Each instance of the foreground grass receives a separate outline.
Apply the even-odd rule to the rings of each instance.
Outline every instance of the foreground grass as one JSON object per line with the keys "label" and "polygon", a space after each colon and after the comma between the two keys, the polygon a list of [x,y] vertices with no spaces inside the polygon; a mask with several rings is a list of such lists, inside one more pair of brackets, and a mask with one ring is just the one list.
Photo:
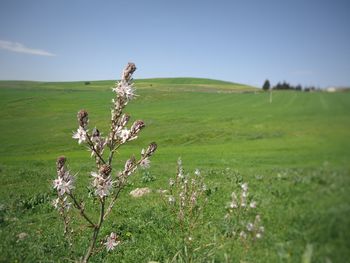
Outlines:
{"label": "foreground grass", "polygon": [[[236,84],[196,79],[157,79],[153,80],[141,80],[137,83],[139,96],[127,109],[134,118],[144,118],[147,126],[139,140],[122,150],[118,160],[120,165],[131,155],[152,141],[156,141],[160,147],[153,159],[151,173],[157,179],[146,184],[141,181],[142,173],[135,175],[103,231],[102,236],[112,229],[121,234],[123,243],[117,251],[107,257],[106,252],[94,257],[93,261],[147,262],[151,260],[162,262],[170,261],[181,248],[181,239],[160,202],[156,190],[167,186],[167,180],[175,174],[176,159],[181,156],[188,171],[200,168],[205,176],[212,193],[204,217],[204,223],[194,239],[195,261],[237,262],[241,259],[250,262],[300,262],[307,248],[312,248],[312,262],[342,262],[349,257],[350,206],[348,193],[350,189],[350,140],[348,136],[350,129],[350,94],[275,92],[273,104],[268,104],[268,95],[263,93],[243,93],[255,89]],[[90,127],[97,126],[107,133],[112,81],[100,81],[85,85],[81,82],[67,83],[0,82],[0,137],[2,144],[0,150],[1,205],[0,210],[0,261],[9,262],[68,261],[71,249],[62,236],[62,227],[57,214],[49,204],[54,195],[50,184],[55,175],[54,163],[57,156],[63,154],[67,156],[72,170],[80,173],[78,191],[82,193],[93,165],[89,158],[89,153],[71,139],[71,133],[76,127],[75,113],[83,107],[90,112]],[[226,204],[232,191],[240,180],[248,181],[251,189],[259,203],[266,232],[264,239],[249,250],[229,240],[223,243],[216,239],[223,230],[223,219]],[[144,198],[130,200],[127,193],[134,188],[145,185],[156,191]],[[81,234],[74,254],[82,254],[87,241]],[[28,234],[24,239],[18,237],[20,233]],[[209,245],[214,242],[218,244],[216,249]]]}

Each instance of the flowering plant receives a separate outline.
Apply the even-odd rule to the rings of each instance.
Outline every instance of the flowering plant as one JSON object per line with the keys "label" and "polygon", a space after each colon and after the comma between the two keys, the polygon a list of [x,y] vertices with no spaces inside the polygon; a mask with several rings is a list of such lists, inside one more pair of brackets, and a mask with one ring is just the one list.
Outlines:
{"label": "flowering plant", "polygon": [[261,224],[261,219],[260,215],[256,213],[257,206],[257,202],[251,199],[249,195],[248,188],[248,183],[244,183],[240,184],[241,192],[238,197],[235,192],[232,192],[231,197],[231,201],[227,205],[227,213],[224,218],[226,223],[226,236],[231,238],[237,238],[241,240],[244,244],[247,244],[248,240],[252,240],[253,242],[258,239],[262,238],[264,232],[264,228]]}
{"label": "flowering plant", "polygon": [[[129,62],[122,74],[121,80],[117,82],[113,90],[117,95],[112,101],[110,133],[105,138],[96,127],[90,132],[88,128],[89,119],[87,110],[80,110],[77,115],[79,127],[72,137],[77,140],[79,144],[85,144],[88,148],[96,164],[96,170],[91,172],[91,185],[94,195],[98,201],[99,209],[99,215],[96,221],[86,210],[83,202],[78,200],[74,192],[76,177],[66,167],[66,158],[62,156],[58,158],[56,163],[57,173],[57,178],[53,181],[53,186],[57,191],[58,198],[53,201],[53,204],[62,217],[64,224],[64,233],[68,234],[70,219],[69,210],[72,206],[79,211],[79,213],[92,229],[92,234],[89,245],[81,262],[87,262],[94,252],[101,227],[104,222],[111,211],[122,190],[128,182],[128,179],[139,166],[146,168],[150,167],[150,162],[149,158],[153,155],[157,148],[156,143],[151,143],[146,149],[142,149],[139,160],[132,156],[126,161],[123,169],[113,174],[112,164],[114,155],[120,147],[130,141],[137,139],[140,131],[145,127],[145,123],[141,120],[135,121],[128,130],[127,126],[130,116],[122,112],[130,100],[133,100],[136,96],[132,81],[132,75],[136,69],[135,64]],[[116,234],[113,232],[105,238],[103,243],[108,251],[112,250],[121,242]],[[105,149],[108,149],[108,157],[105,153]]]}
{"label": "flowering plant", "polygon": [[182,166],[182,161],[180,157],[177,162],[177,170],[176,177],[169,179],[169,190],[165,192],[164,199],[166,205],[171,212],[175,221],[176,227],[176,231],[180,231],[182,240],[183,248],[182,253],[178,253],[178,255],[185,258],[188,262],[192,262],[193,252],[193,245],[196,241],[195,232],[200,224],[204,209],[207,202],[207,197],[208,193],[206,184],[204,183],[204,179],[199,169],[197,169],[191,174],[186,174]]}

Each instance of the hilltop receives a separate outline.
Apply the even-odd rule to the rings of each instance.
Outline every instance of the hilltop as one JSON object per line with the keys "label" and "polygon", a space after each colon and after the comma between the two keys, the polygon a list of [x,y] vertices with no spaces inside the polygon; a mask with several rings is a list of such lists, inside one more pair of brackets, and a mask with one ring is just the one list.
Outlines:
{"label": "hilltop", "polygon": [[[171,92],[181,91],[196,92],[236,92],[240,93],[245,92],[250,92],[259,90],[260,89],[247,85],[219,80],[200,78],[152,78],[148,79],[141,79],[135,80],[135,86],[139,89],[153,89]],[[75,90],[108,90],[114,85],[115,81],[113,80],[103,80],[91,81],[87,80],[67,82],[50,82],[28,81],[9,81],[0,81],[0,88],[27,89],[53,89],[58,90],[62,89]]]}

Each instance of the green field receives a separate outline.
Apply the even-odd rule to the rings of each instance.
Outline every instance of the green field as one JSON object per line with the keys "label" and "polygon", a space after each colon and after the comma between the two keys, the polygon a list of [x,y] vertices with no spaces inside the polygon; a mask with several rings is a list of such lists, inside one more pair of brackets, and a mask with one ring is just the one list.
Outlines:
{"label": "green field", "polygon": [[[121,149],[116,162],[119,168],[132,153],[137,154],[152,141],[156,141],[159,147],[153,158],[150,173],[156,180],[146,183],[142,182],[142,172],[136,172],[102,231],[101,236],[107,235],[112,228],[121,235],[123,242],[118,249],[109,255],[103,252],[93,257],[91,262],[169,262],[181,248],[177,230],[172,228],[171,219],[164,208],[156,190],[167,187],[168,179],[175,176],[177,158],[181,156],[185,169],[191,173],[196,167],[201,170],[211,191],[211,195],[204,214],[203,224],[194,238],[194,246],[201,247],[194,254],[195,262],[307,262],[307,251],[311,252],[311,262],[346,262],[350,257],[350,93],[303,92],[283,91],[273,93],[273,101],[270,105],[268,94],[249,86],[221,81],[202,79],[179,78],[175,79],[148,79],[135,81],[139,97],[128,105],[127,110],[134,120],[143,118],[147,127],[142,132],[140,138]],[[0,81],[0,181],[0,262],[68,262],[72,255],[62,235],[63,226],[50,201],[56,196],[50,185],[55,177],[55,161],[58,155],[66,155],[71,171],[78,172],[78,193],[83,193],[94,165],[87,150],[71,138],[72,132],[77,129],[76,114],[82,107],[89,112],[90,127],[98,127],[104,134],[108,134],[113,81],[92,81],[90,85],[79,82],[50,83],[38,82]],[[232,191],[237,188],[237,180],[247,181],[257,200],[265,229],[264,238],[248,249],[235,242],[227,242],[209,252],[203,247],[214,242],[220,233],[226,204]],[[140,199],[131,199],[128,194],[134,187],[150,187],[154,192]],[[77,229],[78,235],[74,255],[82,255],[87,241],[82,229]],[[26,233],[27,237],[19,238],[19,233]]]}

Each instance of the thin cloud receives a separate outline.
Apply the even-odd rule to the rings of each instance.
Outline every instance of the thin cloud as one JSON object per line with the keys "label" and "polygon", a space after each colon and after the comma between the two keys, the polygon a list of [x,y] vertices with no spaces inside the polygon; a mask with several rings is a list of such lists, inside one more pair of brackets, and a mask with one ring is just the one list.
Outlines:
{"label": "thin cloud", "polygon": [[40,49],[36,49],[27,47],[20,43],[16,42],[7,41],[3,40],[0,40],[0,49],[3,49],[8,50],[13,52],[29,54],[43,56],[56,56],[56,55],[50,52]]}

